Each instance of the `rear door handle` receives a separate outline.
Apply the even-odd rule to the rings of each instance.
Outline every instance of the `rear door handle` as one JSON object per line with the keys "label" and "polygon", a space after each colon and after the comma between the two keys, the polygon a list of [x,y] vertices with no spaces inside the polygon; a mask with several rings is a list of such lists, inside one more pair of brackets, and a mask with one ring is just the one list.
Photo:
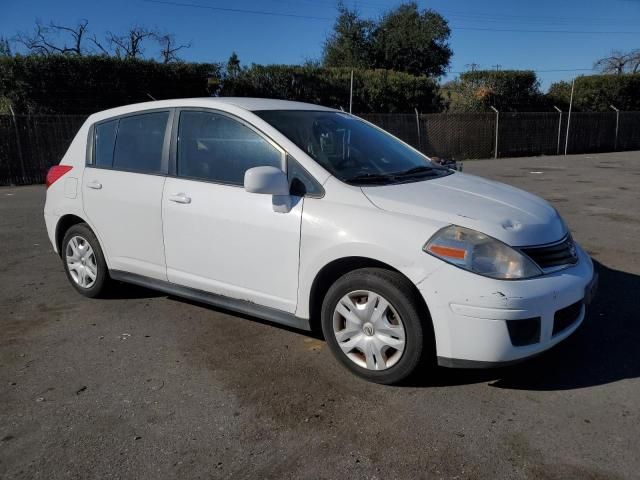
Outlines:
{"label": "rear door handle", "polygon": [[169,196],[168,199],[173,202],[183,204],[187,204],[191,203],[191,198],[186,195],[183,193],[177,193],[179,194],[174,194]]}
{"label": "rear door handle", "polygon": [[89,188],[96,189],[100,189],[102,188],[102,184],[97,181],[94,180],[87,183],[87,187]]}

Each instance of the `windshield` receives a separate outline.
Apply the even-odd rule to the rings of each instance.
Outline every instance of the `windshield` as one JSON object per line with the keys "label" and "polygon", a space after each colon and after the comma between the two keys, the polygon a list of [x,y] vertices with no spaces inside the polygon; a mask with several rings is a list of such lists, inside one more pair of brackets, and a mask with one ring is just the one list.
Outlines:
{"label": "windshield", "polygon": [[331,173],[342,181],[353,184],[384,184],[417,181],[449,174],[450,170],[434,165],[424,156],[383,131],[370,125],[356,117],[341,112],[286,110],[269,110],[253,112],[277,129]]}

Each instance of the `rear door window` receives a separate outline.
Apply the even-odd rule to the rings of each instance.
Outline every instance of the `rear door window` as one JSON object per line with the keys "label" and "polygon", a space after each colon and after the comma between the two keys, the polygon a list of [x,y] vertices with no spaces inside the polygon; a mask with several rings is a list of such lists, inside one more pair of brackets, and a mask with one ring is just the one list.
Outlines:
{"label": "rear door window", "polygon": [[115,169],[146,173],[163,173],[162,162],[162,155],[165,135],[169,112],[155,112],[125,117],[119,119],[114,151],[113,168]]}

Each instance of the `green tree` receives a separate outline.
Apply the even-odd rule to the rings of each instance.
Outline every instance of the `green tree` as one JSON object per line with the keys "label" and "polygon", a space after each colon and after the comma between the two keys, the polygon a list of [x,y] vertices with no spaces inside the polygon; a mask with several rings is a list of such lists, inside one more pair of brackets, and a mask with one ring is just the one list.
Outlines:
{"label": "green tree", "polygon": [[158,99],[209,96],[217,91],[220,81],[220,66],[216,64],[182,63],[174,62],[165,64],[150,60],[124,59],[102,56],[39,55],[0,57],[0,98],[4,97],[10,103],[17,114],[86,114],[126,104],[147,101],[150,95]]}
{"label": "green tree", "polygon": [[[312,66],[280,65],[253,65],[248,68],[243,68],[237,77],[225,77],[219,95],[224,96],[243,96],[276,98],[301,101],[340,108],[348,106],[351,68],[320,68]],[[441,100],[436,83],[432,78],[387,70],[367,70],[359,69],[354,72],[354,95],[353,99],[354,111],[359,113],[374,112],[402,113],[413,112],[416,107],[422,112],[441,111]]]}
{"label": "green tree", "polygon": [[510,70],[497,71],[489,70],[477,70],[463,73],[459,78],[442,86],[442,92],[447,102],[449,111],[466,111],[477,112],[488,111],[491,106],[503,111],[526,111],[539,110],[545,107],[545,100],[540,91],[540,86],[535,72]]}
{"label": "green tree", "polygon": [[439,14],[432,10],[419,10],[416,3],[412,2],[400,6],[384,15],[374,30],[372,37],[375,62],[375,67],[407,72],[416,75],[440,76],[444,74],[449,64],[452,53],[448,43],[450,35],[450,29],[446,20]]}
{"label": "green tree", "polygon": [[339,67],[368,68],[372,66],[372,47],[371,34],[374,27],[373,21],[361,19],[357,10],[348,8],[341,2],[338,6],[339,15],[334,26],[334,31],[325,42],[323,54],[323,64],[327,67]]}
{"label": "green tree", "polygon": [[239,58],[234,50],[229,58],[226,65],[226,75],[229,77],[234,78],[238,76],[241,71],[241,66]]}
{"label": "green tree", "polygon": [[[610,104],[621,110],[634,111],[640,110],[640,73],[633,74],[580,76],[575,79],[573,109],[580,111],[611,111]],[[564,109],[568,108],[571,91],[571,82],[561,81],[552,84],[547,95],[550,101]]]}
{"label": "green tree", "polygon": [[339,14],[332,33],[325,43],[323,54],[323,65],[330,67],[348,67],[395,70],[417,75],[439,76],[444,74],[449,64],[452,51],[448,44],[450,29],[446,20],[434,10],[419,10],[415,1],[401,5],[383,15],[379,21],[363,20],[356,10],[350,10],[342,4],[339,5]]}

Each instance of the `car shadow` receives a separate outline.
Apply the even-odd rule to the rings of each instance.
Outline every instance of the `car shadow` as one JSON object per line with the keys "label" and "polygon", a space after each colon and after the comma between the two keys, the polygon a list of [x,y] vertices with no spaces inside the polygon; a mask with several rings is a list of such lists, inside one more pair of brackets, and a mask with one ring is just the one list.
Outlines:
{"label": "car shadow", "polygon": [[435,373],[419,375],[410,383],[414,386],[447,386],[486,382],[493,387],[508,389],[549,391],[575,389],[596,386],[640,376],[640,355],[638,351],[640,343],[640,324],[639,309],[640,276],[611,269],[595,261],[599,274],[599,289],[582,325],[573,335],[550,350],[537,357],[509,367],[493,369],[467,370],[437,368]]}
{"label": "car shadow", "polygon": [[117,281],[110,285],[108,289],[99,299],[104,300],[135,299],[152,298],[162,297],[167,295],[162,292],[133,284]]}
{"label": "car shadow", "polygon": [[300,335],[324,341],[324,338],[321,331],[311,330],[311,331],[275,322],[251,315],[236,311],[189,299],[172,295],[165,295],[171,300],[195,306],[200,307],[227,315],[229,315],[242,320],[247,320],[264,325],[266,325]]}

